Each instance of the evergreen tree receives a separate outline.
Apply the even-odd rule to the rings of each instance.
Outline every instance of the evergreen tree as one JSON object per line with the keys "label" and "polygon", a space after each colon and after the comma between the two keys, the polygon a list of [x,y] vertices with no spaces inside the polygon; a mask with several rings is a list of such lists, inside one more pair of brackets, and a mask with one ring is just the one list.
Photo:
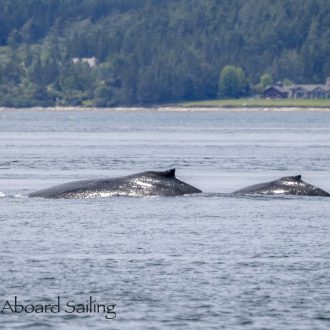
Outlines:
{"label": "evergreen tree", "polygon": [[[221,97],[241,97],[249,94],[251,86],[259,92],[270,82],[269,77],[260,77],[266,72],[276,81],[286,78],[296,83],[322,83],[330,74],[330,0],[304,0],[298,4],[293,0],[231,0],[169,0],[165,1],[139,0],[0,0],[0,104],[44,104],[46,97],[52,103],[55,97],[64,104],[128,105],[133,104],[150,104]],[[73,65],[72,60],[76,57],[96,57],[98,65],[94,68],[82,63]],[[223,76],[218,74],[223,67]]]}

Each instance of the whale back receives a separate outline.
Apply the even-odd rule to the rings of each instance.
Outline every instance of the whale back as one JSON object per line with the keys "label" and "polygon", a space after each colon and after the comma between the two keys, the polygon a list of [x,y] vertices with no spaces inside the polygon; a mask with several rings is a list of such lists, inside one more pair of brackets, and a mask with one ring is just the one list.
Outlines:
{"label": "whale back", "polygon": [[298,195],[319,196],[330,197],[330,194],[320,188],[303,181],[301,175],[291,176],[283,177],[273,181],[267,182],[245,187],[234,192],[234,194],[251,194],[272,195],[276,194],[293,195]]}
{"label": "whale back", "polygon": [[62,198],[87,198],[100,197],[123,196],[177,196],[187,194],[200,193],[200,190],[176,178],[175,173],[175,169],[171,169],[166,171],[150,171],[142,172],[126,176],[114,178],[108,178],[92,180],[86,180],[70,182],[62,184],[41,190],[29,194],[29,197]]}

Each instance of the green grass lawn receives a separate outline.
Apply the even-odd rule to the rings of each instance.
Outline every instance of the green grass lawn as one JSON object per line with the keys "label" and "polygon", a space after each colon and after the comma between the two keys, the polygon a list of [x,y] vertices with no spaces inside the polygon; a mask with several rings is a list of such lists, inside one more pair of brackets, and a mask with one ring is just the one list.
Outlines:
{"label": "green grass lawn", "polygon": [[223,99],[203,101],[190,102],[186,102],[178,104],[179,106],[186,107],[315,107],[330,108],[330,99],[275,99],[242,98],[238,99]]}

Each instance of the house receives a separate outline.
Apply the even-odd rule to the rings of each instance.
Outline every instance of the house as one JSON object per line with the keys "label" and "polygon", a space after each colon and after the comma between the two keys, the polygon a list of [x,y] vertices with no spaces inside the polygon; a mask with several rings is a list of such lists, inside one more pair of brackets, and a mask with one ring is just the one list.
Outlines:
{"label": "house", "polygon": [[97,63],[96,62],[96,57],[91,57],[89,58],[72,58],[72,61],[74,64],[79,63],[85,63],[89,65],[91,69],[95,67]]}
{"label": "house", "polygon": [[304,99],[317,98],[330,98],[330,78],[328,78],[325,84],[297,84],[287,87],[283,87],[280,83],[274,84],[276,85],[266,87],[262,95],[266,98],[300,98]]}
{"label": "house", "polygon": [[328,93],[330,93],[330,88],[328,91],[327,88],[323,85],[296,85],[291,87],[291,97],[294,98],[327,98],[329,97]]}
{"label": "house", "polygon": [[271,99],[278,98],[287,98],[289,95],[290,91],[288,88],[284,87],[283,87],[281,83],[276,83],[275,85],[271,86],[267,86],[263,92],[263,97],[266,98],[273,98]]}

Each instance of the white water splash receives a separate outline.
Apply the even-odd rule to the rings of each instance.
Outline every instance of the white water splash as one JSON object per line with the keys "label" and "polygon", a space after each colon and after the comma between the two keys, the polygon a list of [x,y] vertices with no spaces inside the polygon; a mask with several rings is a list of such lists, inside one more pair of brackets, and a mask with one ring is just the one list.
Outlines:
{"label": "white water splash", "polygon": [[27,196],[25,195],[20,194],[16,194],[12,196],[15,198],[27,198]]}

